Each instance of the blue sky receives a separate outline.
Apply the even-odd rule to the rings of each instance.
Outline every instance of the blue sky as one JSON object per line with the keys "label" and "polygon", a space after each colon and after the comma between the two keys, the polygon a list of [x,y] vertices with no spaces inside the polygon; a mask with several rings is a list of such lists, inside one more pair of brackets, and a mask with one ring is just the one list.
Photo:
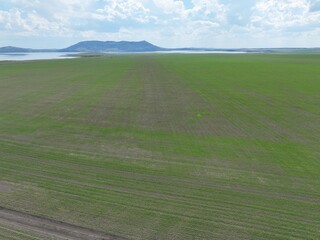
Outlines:
{"label": "blue sky", "polygon": [[320,47],[320,0],[184,0],[48,0],[0,0],[0,46],[14,45],[23,47],[44,48],[61,48],[85,40],[127,40],[134,41],[145,40],[163,47],[203,47],[226,48],[253,47]]}

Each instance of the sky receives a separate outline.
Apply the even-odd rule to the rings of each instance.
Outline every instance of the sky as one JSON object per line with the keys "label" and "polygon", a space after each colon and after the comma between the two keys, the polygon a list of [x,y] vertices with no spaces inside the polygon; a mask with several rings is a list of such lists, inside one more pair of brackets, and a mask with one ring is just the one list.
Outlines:
{"label": "sky", "polygon": [[47,0],[0,0],[0,46],[12,46],[36,48],[63,48],[78,42],[88,40],[119,41],[123,40],[132,41],[138,41],[145,40],[162,47],[195,47],[228,48],[285,47],[320,47],[320,0],[184,0]]}

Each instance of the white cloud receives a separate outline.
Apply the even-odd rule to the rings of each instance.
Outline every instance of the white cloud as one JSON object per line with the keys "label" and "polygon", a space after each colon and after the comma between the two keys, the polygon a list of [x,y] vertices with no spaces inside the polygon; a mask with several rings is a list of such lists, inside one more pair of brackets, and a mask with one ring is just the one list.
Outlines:
{"label": "white cloud", "polygon": [[111,21],[118,19],[131,19],[135,20],[139,22],[147,22],[150,18],[148,17],[149,9],[148,9],[144,6],[142,1],[136,0],[105,0],[105,4],[104,8],[97,9],[96,12],[100,15],[100,19],[105,19]]}
{"label": "white cloud", "polygon": [[218,27],[220,24],[219,23],[207,20],[198,20],[193,22],[195,23],[193,24],[198,25],[211,28],[214,27]]}
{"label": "white cloud", "polygon": [[183,1],[177,0],[153,0],[154,4],[162,11],[166,14],[176,14],[181,20],[190,19],[208,19],[208,17],[210,21],[224,21],[226,16],[227,9],[226,5],[222,4],[217,0],[191,0],[193,7],[187,9]]}
{"label": "white cloud", "polygon": [[224,21],[226,17],[227,10],[228,10],[226,5],[222,4],[217,0],[210,0],[212,1],[204,0],[192,0],[192,2],[194,5],[193,9],[190,10],[191,13],[194,14],[205,16],[209,16],[213,14],[215,15],[217,20],[222,21]]}
{"label": "white cloud", "polygon": [[36,11],[32,11],[27,13],[23,13],[23,12],[17,9],[12,9],[8,11],[0,11],[0,26],[0,30],[13,34],[28,36],[45,35],[63,35],[66,29],[63,26],[56,22],[50,22],[45,18],[39,15]]}
{"label": "white cloud", "polygon": [[20,11],[15,9],[8,11],[0,11],[0,22],[3,30],[12,30],[16,28],[21,29],[26,29],[27,25],[26,27],[25,21],[22,20]]}
{"label": "white cloud", "polygon": [[185,7],[183,1],[177,0],[179,1],[171,0],[153,0],[154,4],[160,9],[166,13],[178,13],[182,14],[185,10]]}
{"label": "white cloud", "polygon": [[230,0],[94,0],[1,0],[0,9],[0,34],[3,39],[16,39],[20,36],[36,36],[43,37],[44,41],[50,38],[80,40],[88,39],[133,40],[148,40],[165,47],[192,46],[223,47],[242,46],[248,44],[265,46],[278,45],[288,42],[310,45],[320,38],[320,0],[248,0],[244,1]]}
{"label": "white cloud", "polygon": [[269,27],[277,29],[293,27],[305,26],[309,24],[320,23],[320,13],[312,13],[309,11],[310,7],[310,2],[306,0],[264,0],[258,2],[253,9],[253,14],[251,18],[252,24],[257,27]]}

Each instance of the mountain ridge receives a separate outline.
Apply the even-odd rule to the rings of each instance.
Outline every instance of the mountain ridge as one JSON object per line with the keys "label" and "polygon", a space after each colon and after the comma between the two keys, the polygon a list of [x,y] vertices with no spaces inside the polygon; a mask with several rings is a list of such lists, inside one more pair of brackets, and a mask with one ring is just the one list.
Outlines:
{"label": "mountain ridge", "polygon": [[65,48],[58,51],[65,52],[149,52],[165,50],[162,48],[157,46],[150,43],[146,41],[140,41],[136,42],[130,41],[82,41],[66,48]]}

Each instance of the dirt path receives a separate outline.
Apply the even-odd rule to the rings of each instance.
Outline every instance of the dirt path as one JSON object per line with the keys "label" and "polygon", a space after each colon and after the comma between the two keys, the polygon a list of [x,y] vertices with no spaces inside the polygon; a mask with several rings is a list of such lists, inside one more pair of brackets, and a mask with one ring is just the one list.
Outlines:
{"label": "dirt path", "polygon": [[43,217],[36,216],[29,214],[21,212],[0,207],[0,225],[5,225],[13,227],[17,229],[35,233],[35,235],[40,235],[46,237],[46,239],[55,239],[62,240],[60,239],[81,240],[123,240],[127,238],[124,238],[101,232],[91,229],[81,227],[63,222],[57,221]]}

